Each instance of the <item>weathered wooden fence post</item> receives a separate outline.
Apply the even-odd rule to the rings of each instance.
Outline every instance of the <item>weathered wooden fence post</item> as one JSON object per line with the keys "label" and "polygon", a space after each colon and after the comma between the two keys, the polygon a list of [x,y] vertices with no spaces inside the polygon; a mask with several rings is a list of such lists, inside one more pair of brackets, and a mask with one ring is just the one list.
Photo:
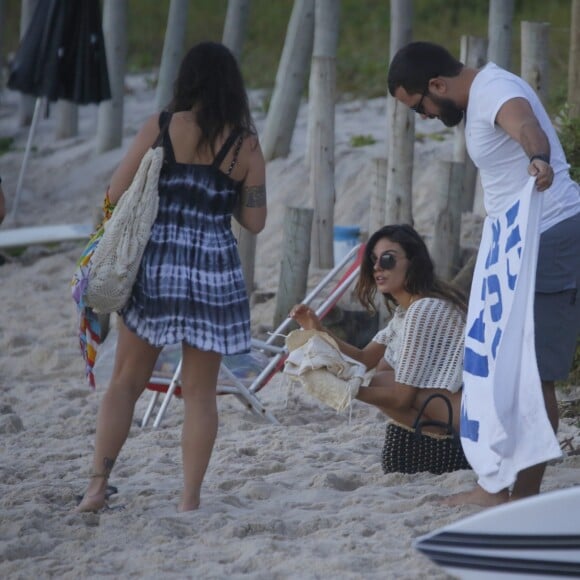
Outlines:
{"label": "weathered wooden fence post", "polygon": [[[389,93],[387,100],[388,130],[388,165],[386,186],[384,224],[401,223],[413,224],[412,213],[412,179],[414,152],[415,126],[415,113],[406,106],[392,98]],[[391,0],[390,51],[391,60],[399,48],[411,41],[412,35],[412,19],[413,9],[412,0]]]}
{"label": "weathered wooden fence post", "polygon": [[[230,49],[236,59],[240,64],[244,40],[246,33],[250,7],[250,0],[228,0],[228,4],[222,39],[222,43]],[[238,243],[238,248],[248,296],[251,296],[254,289],[255,263],[257,236],[236,223],[232,228]]]}
{"label": "weathered wooden fence post", "polygon": [[511,48],[514,10],[514,0],[489,0],[488,35],[489,42],[488,51],[488,60],[507,70],[510,70],[511,64],[511,58],[512,46]]}
{"label": "weathered wooden fence post", "polygon": [[374,169],[373,176],[374,182],[374,186],[372,190],[370,202],[369,221],[369,236],[385,225],[384,219],[385,217],[385,195],[387,179],[387,174],[388,162],[386,158],[375,158],[373,161]]}
{"label": "weathered wooden fence post", "polygon": [[279,283],[274,318],[274,328],[278,327],[288,315],[291,308],[302,300],[306,294],[310,256],[311,234],[314,210],[310,208],[287,207],[285,213],[283,239],[283,253],[281,261]]}
{"label": "weathered wooden fence post", "polygon": [[[465,136],[465,118],[460,125],[455,128],[454,133],[454,145],[453,160],[457,162],[461,162],[465,164],[465,174],[463,190],[461,201],[461,208],[463,212],[472,212],[474,209],[474,201],[477,178],[477,169],[466,151]],[[479,68],[486,62],[487,48],[487,38],[464,35],[461,37],[460,52],[460,61],[464,63],[467,67]]]}
{"label": "weathered wooden fence post", "polygon": [[333,247],[334,214],[335,198],[334,164],[335,130],[336,56],[338,38],[340,5],[337,0],[316,0],[315,9],[315,29],[312,62],[311,102],[310,111],[312,118],[311,122],[310,167],[310,179],[309,183],[314,211],[314,226],[312,240],[312,252],[314,265],[319,268],[332,268],[334,264]]}
{"label": "weathered wooden fence post", "polygon": [[250,7],[250,0],[228,0],[226,16],[222,38],[222,43],[229,48],[240,63],[242,50],[246,33]]}
{"label": "weathered wooden fence post", "polygon": [[437,275],[444,280],[449,280],[459,271],[460,253],[461,200],[465,168],[463,163],[442,161],[439,165],[433,180],[433,197],[435,204],[435,215],[434,232],[430,250]]}
{"label": "weathered wooden fence post", "polygon": [[57,113],[57,128],[56,135],[57,139],[63,139],[76,136],[78,135],[78,105],[69,101],[59,100],[56,107]]}
{"label": "weathered wooden fence post", "polygon": [[569,114],[571,118],[580,117],[580,0],[572,0],[571,11],[571,25],[568,76],[568,96]]}
{"label": "weathered wooden fence post", "polygon": [[121,146],[123,137],[124,87],[127,53],[128,0],[105,0],[103,7],[103,29],[112,99],[99,103],[96,142],[96,149],[99,154]]}
{"label": "weathered wooden fence post", "polygon": [[[18,123],[21,127],[30,125],[33,118],[36,103],[36,99],[34,96],[21,93],[20,92],[18,110]],[[21,4],[20,23],[20,39],[22,41],[34,14],[37,4],[40,0],[22,0]]]}
{"label": "weathered wooden fence post", "polygon": [[550,24],[545,22],[535,22],[521,21],[521,77],[529,83],[538,95],[544,106],[547,102],[549,86],[548,70],[549,66],[549,38]]}
{"label": "weathered wooden fence post", "polygon": [[277,157],[284,157],[288,155],[291,141],[310,60],[312,55],[312,50],[314,31],[314,0],[295,0],[287,30],[285,42],[276,77],[275,85],[267,116],[263,135],[261,141],[264,157],[268,161]]}
{"label": "weathered wooden fence post", "polygon": [[189,0],[171,0],[170,5],[165,35],[156,93],[156,105],[158,110],[165,109],[172,99],[173,95],[173,86],[178,74],[179,68],[183,55],[187,24],[187,17]]}

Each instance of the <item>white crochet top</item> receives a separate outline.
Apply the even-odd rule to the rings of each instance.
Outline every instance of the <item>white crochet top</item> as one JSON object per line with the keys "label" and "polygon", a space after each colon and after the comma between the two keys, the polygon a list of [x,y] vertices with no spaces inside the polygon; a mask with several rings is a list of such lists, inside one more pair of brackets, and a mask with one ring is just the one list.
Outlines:
{"label": "white crochet top", "polygon": [[377,333],[373,340],[386,346],[384,360],[395,370],[395,380],[400,383],[422,388],[443,388],[455,393],[461,388],[462,380],[465,322],[463,314],[450,302],[437,298],[423,298],[411,304],[407,310],[397,307],[391,320],[385,328]]}

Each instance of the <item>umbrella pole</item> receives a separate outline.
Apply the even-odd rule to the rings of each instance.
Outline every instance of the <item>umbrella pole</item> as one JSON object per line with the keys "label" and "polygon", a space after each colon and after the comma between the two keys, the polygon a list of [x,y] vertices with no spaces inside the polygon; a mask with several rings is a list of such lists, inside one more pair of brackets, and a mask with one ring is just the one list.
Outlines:
{"label": "umbrella pole", "polygon": [[21,194],[24,175],[30,154],[33,139],[40,114],[43,97],[37,97],[26,146],[23,160],[17,184],[14,200],[9,217],[9,221],[15,222],[20,196]]}

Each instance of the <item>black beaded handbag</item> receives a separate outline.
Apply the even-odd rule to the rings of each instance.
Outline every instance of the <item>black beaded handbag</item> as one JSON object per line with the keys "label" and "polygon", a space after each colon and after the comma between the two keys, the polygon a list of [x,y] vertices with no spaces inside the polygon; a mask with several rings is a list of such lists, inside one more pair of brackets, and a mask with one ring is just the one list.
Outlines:
{"label": "black beaded handbag", "polygon": [[[441,394],[432,394],[423,404],[414,423],[412,429],[397,422],[388,422],[386,429],[385,440],[382,455],[382,468],[384,473],[409,473],[428,472],[439,474],[470,468],[461,446],[459,435],[453,427],[453,412],[449,399]],[[427,404],[435,398],[442,398],[446,403],[448,410],[448,423],[434,420],[421,420]],[[423,428],[428,426],[438,426],[445,430],[444,434],[423,433]]]}

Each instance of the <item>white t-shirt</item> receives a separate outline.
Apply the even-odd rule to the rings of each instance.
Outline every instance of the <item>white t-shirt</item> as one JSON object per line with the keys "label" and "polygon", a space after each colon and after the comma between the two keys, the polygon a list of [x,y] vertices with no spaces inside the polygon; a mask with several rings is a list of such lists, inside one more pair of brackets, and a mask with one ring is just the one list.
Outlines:
{"label": "white t-shirt", "polygon": [[372,340],[386,346],[384,360],[395,370],[395,380],[400,383],[422,388],[443,388],[455,393],[461,388],[462,380],[465,320],[463,314],[448,301],[437,298],[423,298],[411,304],[407,310],[397,307],[391,320],[385,328],[377,333]]}
{"label": "white t-shirt", "polygon": [[475,165],[479,168],[484,192],[484,203],[487,214],[494,219],[504,212],[516,201],[517,196],[529,179],[528,169],[529,159],[520,144],[509,136],[495,121],[500,108],[510,99],[521,97],[527,100],[549,140],[551,151],[551,163],[554,173],[553,185],[543,192],[543,210],[540,228],[541,232],[580,212],[580,186],[571,180],[565,156],[552,123],[540,100],[529,84],[519,77],[499,67],[493,63],[488,63],[475,77],[470,89],[465,128],[467,150]]}

